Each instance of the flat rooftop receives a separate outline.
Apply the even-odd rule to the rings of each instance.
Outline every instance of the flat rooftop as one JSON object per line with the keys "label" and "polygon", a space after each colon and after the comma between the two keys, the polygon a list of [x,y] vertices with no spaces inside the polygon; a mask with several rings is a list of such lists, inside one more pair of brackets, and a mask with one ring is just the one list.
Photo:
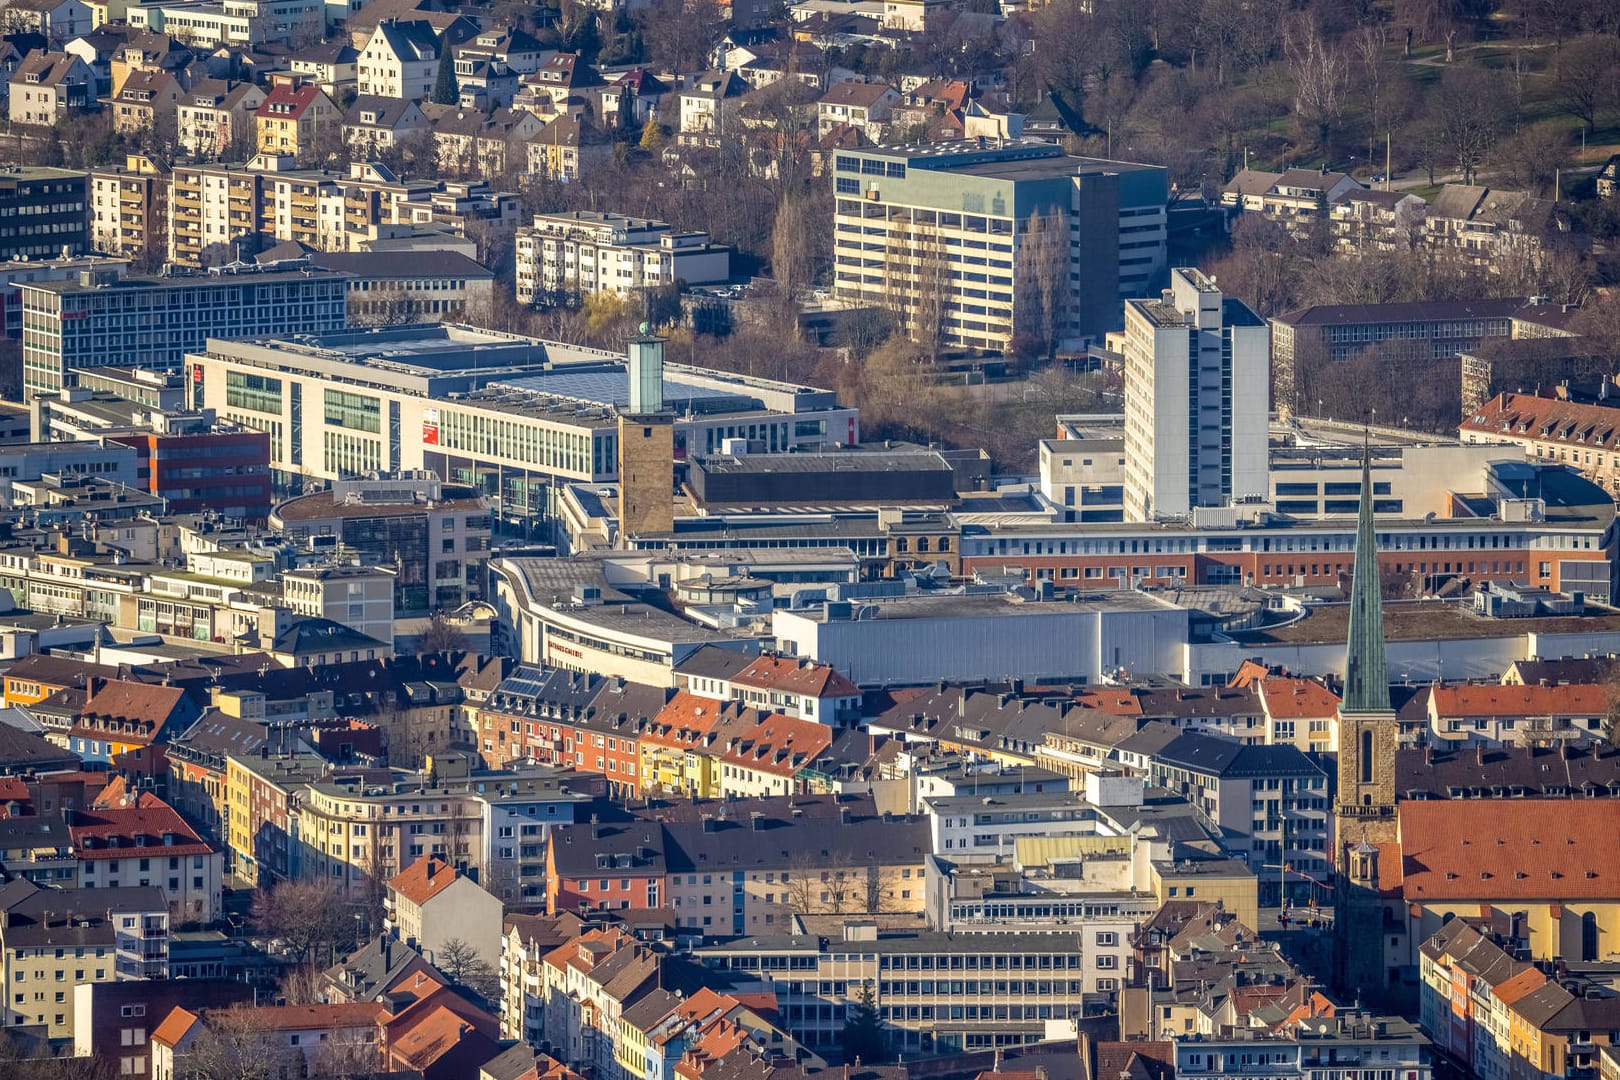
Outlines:
{"label": "flat rooftop", "polygon": [[459,512],[487,511],[488,507],[473,488],[445,485],[440,490],[444,497],[434,502],[399,501],[395,502],[338,502],[330,491],[319,492],[290,499],[273,508],[272,516],[284,522],[293,522],[331,518],[373,518],[428,514],[445,510]]}
{"label": "flat rooftop", "polygon": [[[1477,615],[1466,605],[1451,601],[1388,601],[1383,606],[1383,630],[1387,641],[1418,641],[1515,637],[1531,632],[1545,634],[1609,632],[1620,631],[1620,612],[1599,608],[1586,615],[1500,619]],[[1288,625],[1234,633],[1230,636],[1245,644],[1342,644],[1348,639],[1348,603],[1312,605],[1304,618]]]}
{"label": "flat rooftop", "polygon": [[[534,392],[591,405],[624,409],[630,405],[630,385],[628,369],[622,365],[617,368],[575,371],[553,371],[503,380],[501,385],[517,390]],[[708,388],[674,373],[666,366],[663,387],[664,407],[676,413],[742,413],[757,410],[758,402],[747,395]]]}
{"label": "flat rooftop", "polygon": [[204,288],[242,284],[272,284],[311,280],[334,281],[347,281],[347,275],[331,271],[307,268],[294,270],[255,270],[225,274],[205,273],[177,274],[170,276],[108,276],[95,283],[86,284],[77,277],[54,280],[17,283],[24,290],[40,290],[60,295],[74,295],[92,293],[127,293],[148,290],[170,290]]}
{"label": "flat rooftop", "polygon": [[[1013,616],[1052,616],[1102,612],[1173,611],[1175,606],[1131,590],[1120,590],[1116,592],[1083,594],[1070,599],[1043,601],[1021,601],[1012,593],[956,593],[912,595],[892,598],[860,598],[849,602],[854,610],[873,608],[872,620],[894,620],[945,618],[993,618]],[[817,621],[828,622],[823,608],[818,611],[793,611],[787,613],[810,617],[819,616]]]}
{"label": "flat rooftop", "polygon": [[713,474],[750,474],[895,471],[922,472],[950,471],[950,465],[939,453],[932,451],[913,452],[869,451],[853,449],[821,453],[778,453],[733,455],[719,454],[694,455],[693,460],[701,465],[704,471]]}

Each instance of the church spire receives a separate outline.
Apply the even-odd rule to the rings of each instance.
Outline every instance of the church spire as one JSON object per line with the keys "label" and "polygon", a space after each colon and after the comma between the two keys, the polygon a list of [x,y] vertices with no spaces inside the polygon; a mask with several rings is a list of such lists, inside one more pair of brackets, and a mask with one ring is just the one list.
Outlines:
{"label": "church spire", "polygon": [[1382,616],[1381,576],[1378,563],[1373,511],[1373,488],[1370,472],[1370,447],[1365,447],[1362,469],[1361,496],[1354,553],[1349,615],[1345,691],[1342,713],[1386,712],[1391,709]]}

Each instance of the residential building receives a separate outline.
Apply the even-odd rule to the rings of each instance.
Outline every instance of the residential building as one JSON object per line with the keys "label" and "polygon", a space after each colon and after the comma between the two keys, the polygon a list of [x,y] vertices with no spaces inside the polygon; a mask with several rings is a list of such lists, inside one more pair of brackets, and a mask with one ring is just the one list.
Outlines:
{"label": "residential building", "polygon": [[[1245,746],[1211,735],[1185,732],[1152,755],[1150,773],[1152,782],[1186,798],[1222,833],[1227,850],[1250,850],[1249,861],[1260,881],[1263,903],[1277,903],[1284,868],[1300,876],[1287,880],[1289,898],[1303,901],[1313,896],[1314,881],[1325,881],[1332,865],[1329,848],[1329,797],[1326,773],[1293,745]],[[1265,874],[1262,865],[1276,870],[1276,874]]]}
{"label": "residential building", "polygon": [[54,43],[69,42],[92,29],[92,12],[90,6],[81,0],[18,0],[6,7],[0,21],[8,35],[27,33],[37,34]]}
{"label": "residential building", "polygon": [[340,564],[294,568],[280,573],[284,601],[294,613],[308,617],[331,620],[373,639],[388,642],[394,638],[395,588],[397,573],[378,565]]}
{"label": "residential building", "polygon": [[255,145],[254,114],[265,101],[265,90],[253,82],[222,79],[200,79],[194,83],[176,106],[176,134],[178,143],[193,159],[214,160],[234,156],[232,151],[242,147],[243,157]]}
{"label": "residential building", "polygon": [[830,666],[770,654],[754,657],[732,650],[706,647],[675,667],[676,686],[702,697],[741,702],[765,711],[779,712],[833,726],[851,726],[860,718],[861,690]]}
{"label": "residential building", "polygon": [[96,1057],[116,1067],[117,1075],[152,1079],[152,1039],[164,1018],[177,1007],[195,1011],[252,1003],[254,989],[245,982],[230,978],[190,978],[165,981],[86,982],[73,987],[74,1031],[73,1055],[81,1058]]}
{"label": "residential building", "polygon": [[304,784],[318,781],[330,770],[329,762],[312,752],[279,753],[267,756],[251,752],[227,755],[224,787],[229,809],[222,832],[226,841],[229,871],[241,880],[256,886],[267,886],[292,875],[294,820],[297,797]]}
{"label": "residential building", "polygon": [[1553,396],[1503,392],[1480,405],[1477,411],[1465,417],[1459,427],[1459,437],[1465,444],[1506,443],[1524,447],[1528,457],[1568,463],[1596,484],[1620,498],[1620,445],[1615,441],[1620,434],[1620,409],[1605,402],[1580,403]]}
{"label": "residential building", "polygon": [[[8,221],[6,234],[0,237],[0,261],[9,263],[22,259],[58,259],[66,249],[69,256],[79,255],[89,250],[89,187],[87,173],[63,169],[15,167],[0,171],[0,211]],[[14,110],[19,97],[14,92],[11,101]]]}
{"label": "residential building", "polygon": [[155,131],[160,120],[166,124],[186,94],[180,81],[168,71],[142,68],[128,71],[112,96],[105,101],[114,131],[129,136],[144,136]]}
{"label": "residential building", "polygon": [[1281,173],[1270,173],[1246,169],[1241,171],[1223,189],[1222,204],[1244,210],[1258,212],[1281,223],[1292,233],[1304,235],[1317,223],[1327,221],[1332,205],[1360,190],[1361,185],[1347,174],[1323,169],[1318,170],[1295,168]]}
{"label": "residential building", "polygon": [[74,281],[24,283],[24,387],[31,391],[57,391],[73,384],[78,369],[112,363],[165,370],[179,365],[186,353],[200,350],[213,336],[235,337],[267,333],[309,333],[341,328],[346,322],[346,282],[341,274],[281,267],[207,275],[154,277],[118,276],[113,272],[85,271]]}
{"label": "residential building", "polygon": [[1587,742],[1601,738],[1608,711],[1608,688],[1602,684],[1577,684],[1554,686],[1465,685],[1432,687],[1428,696],[1429,737],[1440,747],[1478,745],[1529,746]]}
{"label": "residential building", "polygon": [[725,282],[730,274],[730,248],[713,245],[705,232],[680,233],[664,222],[593,211],[535,215],[532,224],[517,231],[517,299],[522,303],[534,303],[559,295],[585,296],[600,292],[629,295],[638,290],[668,285]]}
{"label": "residential building", "polygon": [[124,804],[69,811],[69,829],[79,867],[80,882],[84,888],[153,887],[163,889],[172,926],[210,923],[221,916],[222,854],[187,824],[174,809],[150,792],[142,792]]}
{"label": "residential building", "polygon": [[913,338],[954,346],[1002,350],[1020,335],[1055,341],[1097,340],[1120,325],[1120,300],[1148,294],[1164,275],[1166,256],[1166,173],[1158,167],[1068,157],[1056,146],[1023,142],[992,148],[975,141],[841,152],[834,156],[834,293],[839,299],[893,307]]}
{"label": "residential building", "polygon": [[319,31],[324,24],[324,0],[239,0],[226,4],[205,0],[170,0],[166,2],[128,4],[126,15],[130,26],[181,37],[196,46],[215,48],[227,46],[239,48],[293,40]]}
{"label": "residential building", "polygon": [[63,119],[98,111],[95,74],[83,60],[70,53],[33,50],[20,64],[10,78],[8,113],[11,124],[51,126]]}
{"label": "residential building", "polygon": [[85,686],[86,700],[69,733],[71,749],[89,766],[122,771],[127,775],[156,777],[163,766],[162,744],[186,730],[200,715],[200,707],[180,688],[140,683],[127,680],[91,678]]}
{"label": "residential building", "polygon": [[902,100],[901,95],[885,83],[870,83],[846,80],[831,87],[817,102],[818,130],[824,136],[845,125],[853,127],[874,143],[883,143],[895,110]]}
{"label": "residential building", "polygon": [[1263,497],[1267,491],[1268,457],[1265,388],[1269,340],[1265,323],[1240,300],[1224,297],[1213,281],[1195,269],[1176,269],[1162,300],[1128,300],[1126,314],[1124,484],[1125,518],[1137,522],[1186,517],[1200,507],[1226,507]]}
{"label": "residential building", "polygon": [[5,1027],[38,1026],[51,1040],[72,1040],[76,1037],[75,988],[85,984],[127,980],[164,979],[168,976],[169,913],[161,888],[153,887],[41,889],[26,881],[11,881],[0,892],[0,967],[7,989]]}
{"label": "residential building", "polygon": [[329,97],[316,85],[277,78],[264,101],[254,110],[255,148],[257,152],[319,160],[323,138],[335,143],[341,140],[341,112]]}
{"label": "residential building", "polygon": [[308,45],[287,57],[287,62],[292,73],[314,83],[336,102],[357,92],[359,51],[344,37],[337,35],[326,41]]}
{"label": "residential building", "polygon": [[496,968],[501,954],[502,901],[440,859],[429,857],[419,859],[388,881],[384,898],[385,919],[392,934],[433,961],[449,941],[457,940],[472,948],[482,961]]}
{"label": "residential building", "polygon": [[439,64],[439,40],[433,26],[425,20],[403,20],[385,19],[378,24],[357,57],[357,88],[360,95],[416,101],[427,99],[432,92]]}
{"label": "residential building", "polygon": [[149,265],[166,257],[168,229],[168,202],[171,173],[168,164],[150,154],[128,154],[124,166],[107,166],[91,169],[89,174],[91,227],[90,242],[95,251],[137,259]]}
{"label": "residential building", "polygon": [[1445,184],[1430,202],[1425,220],[1425,240],[1471,267],[1497,273],[1506,261],[1539,261],[1560,246],[1573,243],[1575,238],[1569,236],[1569,223],[1552,200],[1543,199],[1525,191],[1502,190],[1482,185]]}
{"label": "residential building", "polygon": [[345,143],[355,159],[371,159],[411,138],[428,130],[428,123],[417,102],[398,98],[364,95],[356,98],[345,113],[343,128]]}
{"label": "residential building", "polygon": [[1315,1016],[1309,1003],[1273,1031],[1258,1032],[1241,1028],[1174,1038],[1174,1075],[1178,1078],[1213,1077],[1254,1070],[1277,1080],[1311,1080],[1340,1063],[1372,1064],[1405,1080],[1430,1080],[1434,1073],[1430,1042],[1417,1028],[1399,1017],[1343,1008],[1326,1017]]}
{"label": "residential building", "polygon": [[[384,1005],[374,1002],[359,1003],[258,1006],[196,1014],[177,1006],[158,1022],[151,1039],[153,1080],[176,1080],[187,1075],[186,1058],[215,1038],[219,1056],[236,1067],[232,1059],[251,1054],[257,1060],[244,1067],[262,1067],[274,1075],[304,1076],[338,1062],[354,1062],[346,1067],[364,1069],[380,1063],[384,1037],[379,1030],[389,1015]],[[213,1023],[232,1034],[209,1035]]]}
{"label": "residential building", "polygon": [[536,1046],[541,1043],[544,1031],[545,989],[543,962],[546,955],[581,936],[585,924],[571,912],[552,916],[509,913],[503,918],[500,963],[502,1036]]}
{"label": "residential building", "polygon": [[1596,192],[1599,198],[1612,198],[1620,191],[1620,153],[1611,157],[1598,174],[1596,181]]}

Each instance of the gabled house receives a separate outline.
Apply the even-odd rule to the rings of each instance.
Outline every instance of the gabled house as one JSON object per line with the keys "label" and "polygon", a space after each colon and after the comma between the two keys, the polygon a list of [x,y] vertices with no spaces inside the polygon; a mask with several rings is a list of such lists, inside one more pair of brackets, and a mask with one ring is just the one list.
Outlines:
{"label": "gabled house", "polygon": [[733,72],[721,71],[709,71],[694,77],[680,95],[680,133],[683,141],[703,141],[717,135],[724,127],[726,110],[747,92],[748,85]]}
{"label": "gabled house", "polygon": [[0,12],[0,31],[7,35],[22,33],[38,33],[54,44],[63,44],[91,30],[93,22],[91,8],[81,0],[12,0]]}
{"label": "gabled house", "polygon": [[432,129],[439,169],[449,175],[477,178],[497,177],[507,170],[509,162],[525,160],[526,154],[521,148],[544,131],[544,122],[532,113],[503,108],[487,113],[459,107],[427,103],[421,108]]}
{"label": "gabled house", "polygon": [[288,55],[286,61],[291,72],[320,87],[324,93],[336,100],[358,89],[359,50],[340,37],[331,41],[313,44]]}
{"label": "gabled house", "polygon": [[550,123],[525,145],[529,175],[574,182],[611,158],[612,148],[606,135],[577,117],[560,117]]}
{"label": "gabled house", "polygon": [[128,775],[156,777],[166,769],[163,746],[198,718],[201,710],[180,688],[127,681],[91,678],[85,703],[69,732],[69,746],[88,766],[119,770]]}
{"label": "gabled house", "polygon": [[440,859],[429,857],[420,859],[388,881],[384,898],[385,918],[392,933],[408,945],[436,957],[450,940],[459,940],[475,949],[480,959],[494,968],[500,961],[502,902],[470,878]]}
{"label": "gabled house", "polygon": [[611,85],[621,88],[621,95],[615,106],[616,111],[623,107],[625,101],[629,100],[635,122],[644,124],[648,118],[656,116],[663,100],[670,92],[670,87],[666,82],[641,67],[637,67],[624,72],[612,79]]}
{"label": "gabled house", "polygon": [[232,157],[231,149],[239,145],[245,150],[252,146],[254,113],[265,102],[266,92],[255,83],[213,79],[198,80],[176,105],[177,142],[192,157],[208,160]]}
{"label": "gabled house", "polygon": [[1596,193],[1599,198],[1611,198],[1620,192],[1620,153],[1611,157],[1596,177]]}
{"label": "gabled house", "polygon": [[344,140],[356,160],[370,160],[381,150],[393,147],[427,129],[430,125],[417,103],[401,99],[368,95],[356,98],[345,114],[343,126]]}
{"label": "gabled house", "polygon": [[341,125],[341,117],[335,104],[320,88],[311,84],[300,84],[289,78],[275,79],[268,95],[254,112],[256,141],[258,152],[302,156],[310,154],[327,130]]}
{"label": "gabled house", "polygon": [[95,95],[95,76],[81,58],[62,52],[46,52],[37,50],[26,56],[11,78],[8,113],[11,123],[49,126],[66,116],[96,111],[98,104]]}
{"label": "gabled house", "polygon": [[106,103],[115,131],[128,135],[154,130],[160,122],[174,116],[178,106],[186,98],[186,92],[178,80],[169,72],[161,70],[138,69],[127,72],[118,88]]}
{"label": "gabled house", "polygon": [[514,105],[535,112],[545,118],[556,116],[582,114],[586,107],[586,91],[604,85],[604,80],[594,67],[583,61],[576,53],[555,53],[531,73],[521,77],[522,88],[514,100]]}
{"label": "gabled house", "polygon": [[1446,184],[1430,203],[1425,222],[1425,237],[1431,243],[1485,269],[1500,270],[1502,256],[1513,253],[1538,259],[1569,227],[1553,201],[1539,198],[1527,192],[1496,189],[1483,186]]}
{"label": "gabled house", "polygon": [[164,889],[172,925],[214,921],[221,912],[223,858],[219,850],[197,833],[170,805],[148,791],[113,805],[68,812],[67,820],[82,887],[154,886]]}
{"label": "gabled house", "polygon": [[439,66],[439,39],[431,24],[424,20],[385,20],[379,24],[357,57],[357,88],[360,95],[390,97],[421,101],[431,95]]}
{"label": "gabled house", "polygon": [[860,130],[875,142],[882,141],[893,117],[893,108],[902,101],[899,93],[886,84],[848,81],[835,85],[825,93],[817,103],[818,133],[825,134],[839,126],[847,124]]}

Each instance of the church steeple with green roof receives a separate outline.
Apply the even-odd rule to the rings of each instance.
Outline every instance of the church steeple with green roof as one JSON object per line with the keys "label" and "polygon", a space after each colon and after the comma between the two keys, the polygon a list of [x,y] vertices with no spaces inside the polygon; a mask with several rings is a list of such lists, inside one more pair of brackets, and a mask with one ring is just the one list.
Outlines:
{"label": "church steeple with green roof", "polygon": [[1365,450],[1362,466],[1361,496],[1355,544],[1349,608],[1347,653],[1342,713],[1388,712],[1391,706],[1382,615],[1382,592],[1373,514],[1374,499],[1370,471],[1370,453]]}

